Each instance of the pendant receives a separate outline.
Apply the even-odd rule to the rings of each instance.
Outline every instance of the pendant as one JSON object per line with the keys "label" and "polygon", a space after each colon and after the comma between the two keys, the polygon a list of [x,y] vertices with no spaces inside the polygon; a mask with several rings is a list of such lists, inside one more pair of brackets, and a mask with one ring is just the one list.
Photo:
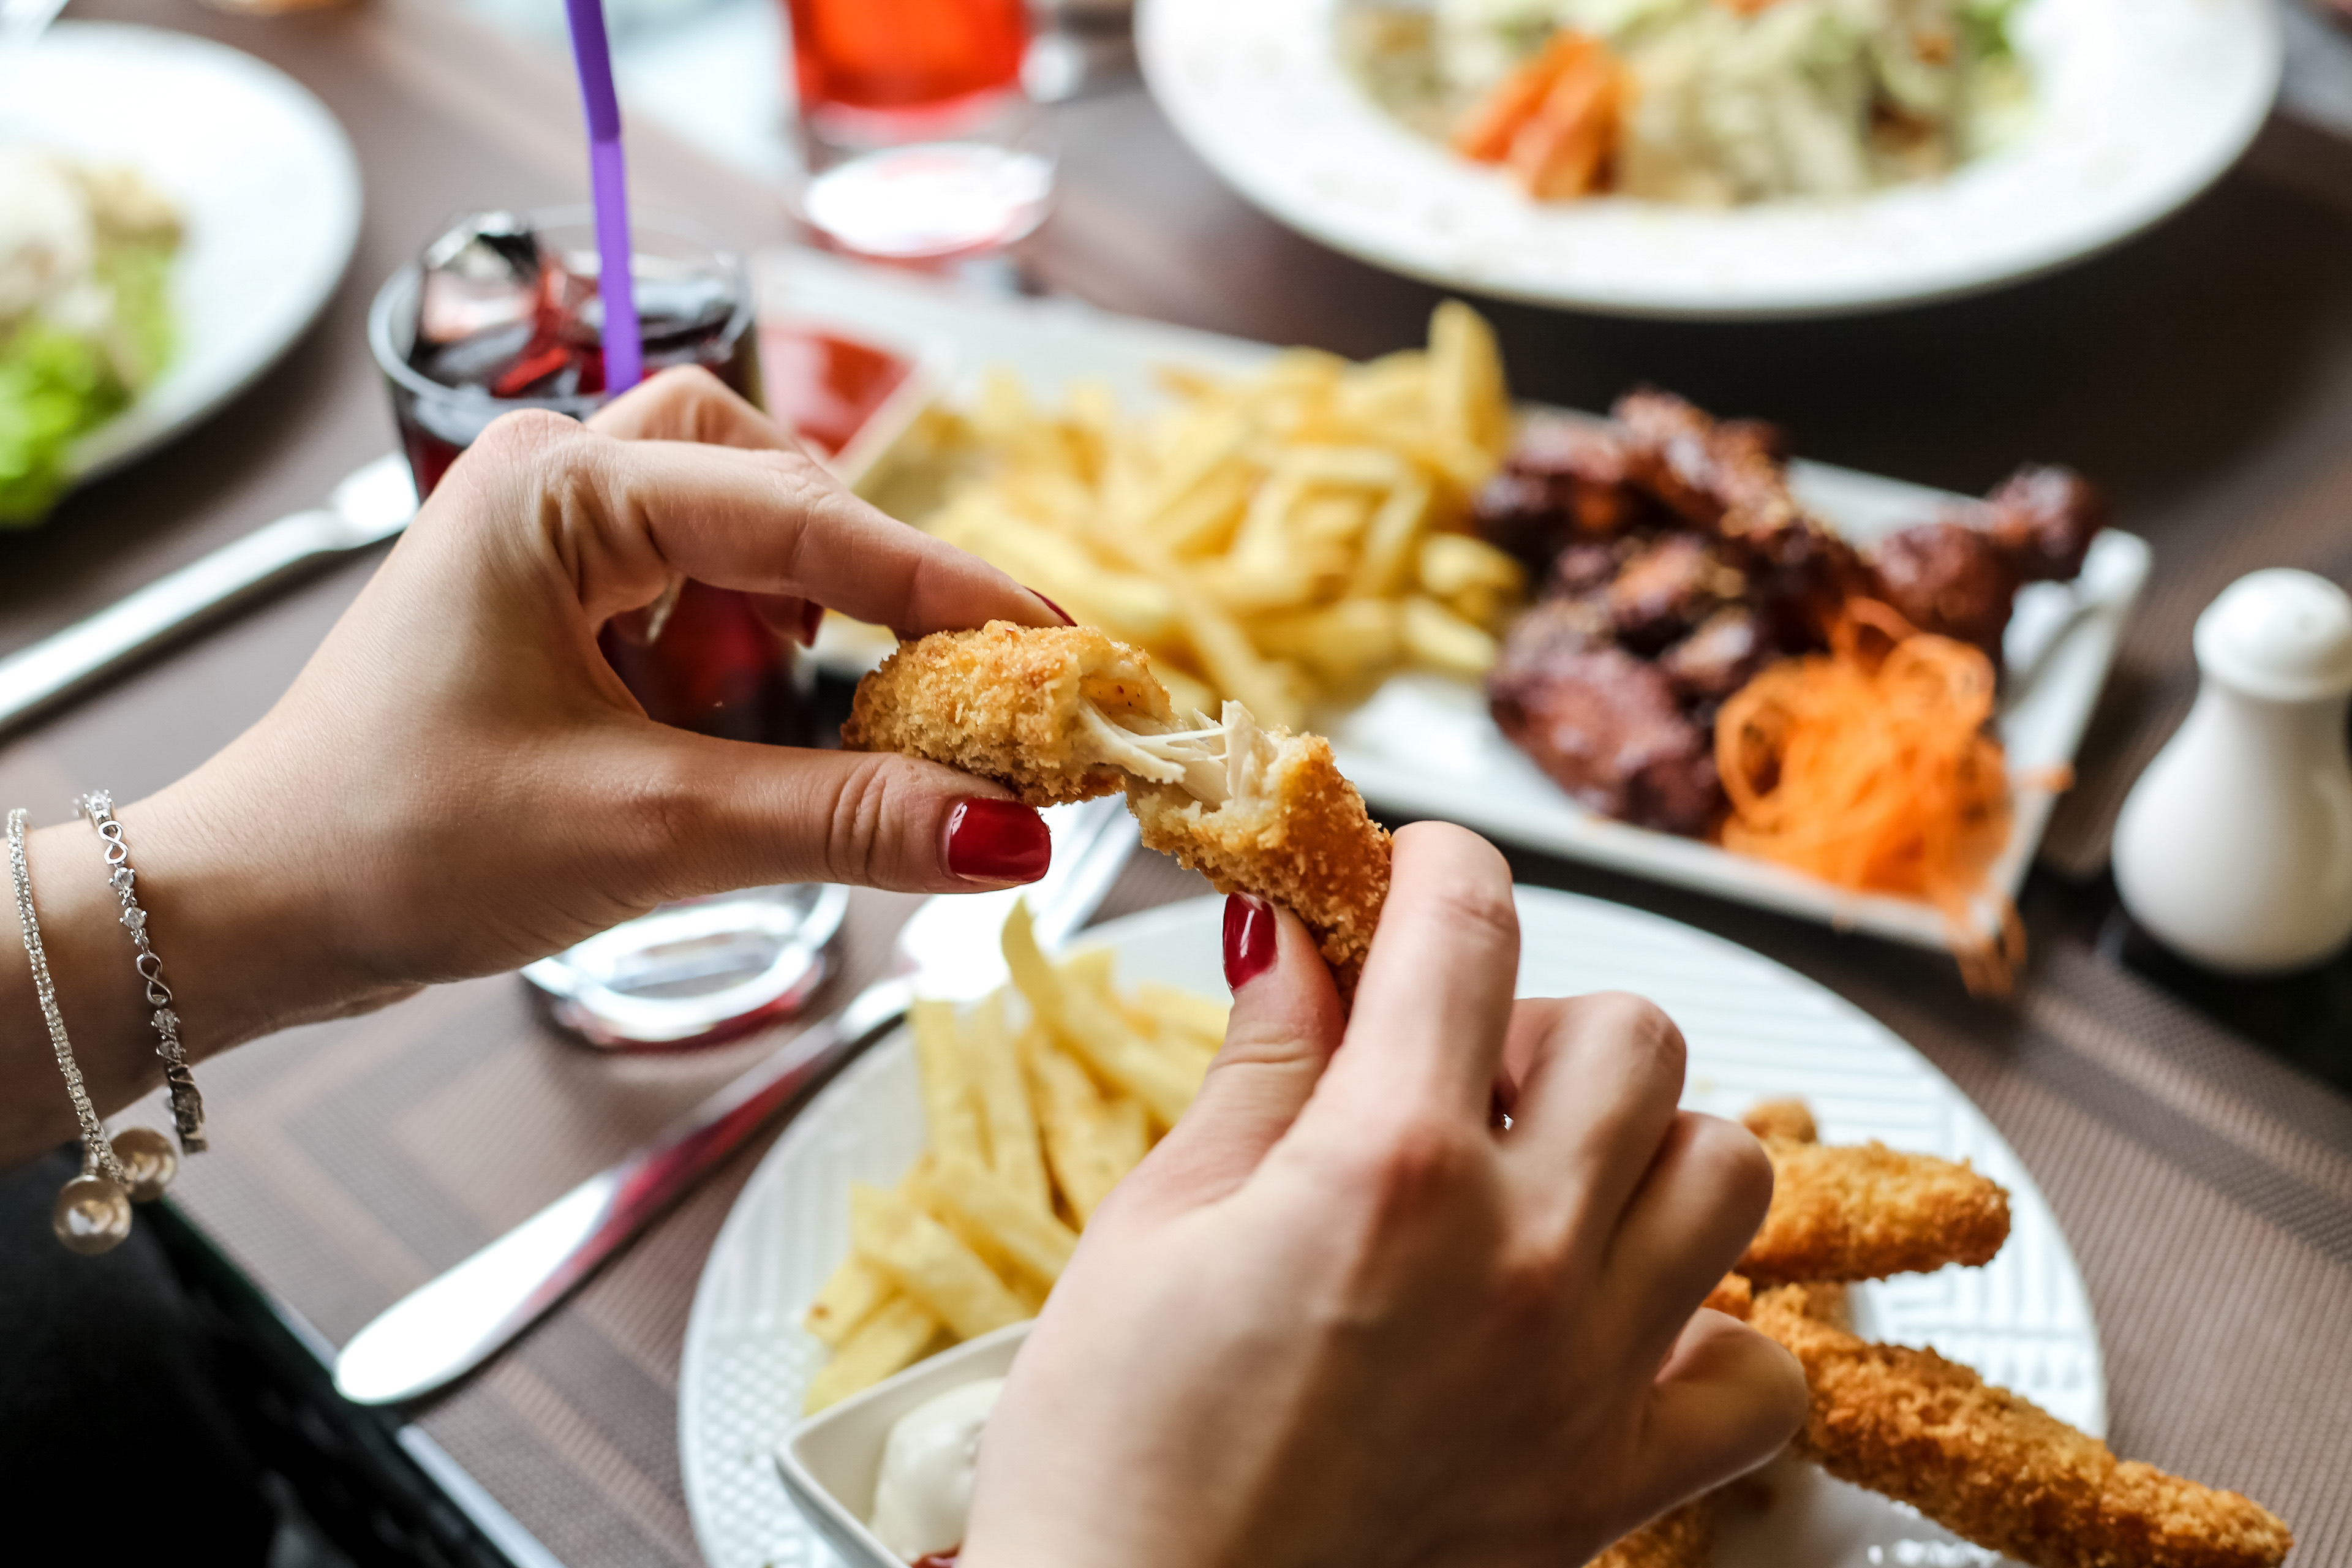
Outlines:
{"label": "pendant", "polygon": [[131,1201],[122,1187],[105,1176],[84,1174],[63,1185],[53,1207],[53,1230],[61,1243],[76,1254],[93,1255],[111,1250],[129,1235],[131,1225]]}
{"label": "pendant", "polygon": [[168,1137],[155,1130],[132,1126],[111,1139],[112,1150],[129,1182],[127,1195],[132,1203],[150,1203],[160,1197],[176,1174],[178,1155]]}

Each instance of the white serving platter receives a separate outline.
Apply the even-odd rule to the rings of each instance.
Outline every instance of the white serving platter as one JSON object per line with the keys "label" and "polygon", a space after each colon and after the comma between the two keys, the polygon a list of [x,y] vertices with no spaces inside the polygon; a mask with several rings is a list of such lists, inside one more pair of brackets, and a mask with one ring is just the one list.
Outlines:
{"label": "white serving platter", "polygon": [[[1912,1276],[1856,1289],[1857,1328],[1874,1339],[1933,1346],[2094,1435],[2105,1428],[2105,1384],[2096,1331],[2078,1268],[2053,1215],[2015,1153],[1951,1082],[1884,1026],[1822,987],[1753,952],[1665,919],[1553,890],[1520,888],[1520,994],[1559,994],[1622,987],[1654,997],[1675,1018],[1689,1042],[1685,1107],[1733,1116],[1760,1099],[1799,1093],[1812,1105],[1825,1142],[1882,1140],[1895,1147],[1969,1161],[2011,1192],[2011,1237],[1989,1267]],[[847,1248],[849,1183],[894,1184],[923,1147],[919,1087],[909,1039],[902,1031],[852,1065],[809,1105],[768,1153],[740,1195],[707,1260],[687,1327],[680,1379],[679,1436],[684,1485],[698,1546],[709,1568],[824,1568],[837,1561],[787,1499],[774,1460],[825,1349],[798,1326],[801,1313]],[[1875,1568],[1887,1563],[1987,1563],[1995,1561],[1897,1505],[1790,1462],[1773,1470],[1769,1509],[1727,1510],[1716,1568]],[[1148,980],[1221,995],[1221,900],[1203,898],[1109,922],[1081,939],[1117,949],[1121,985]]]}
{"label": "white serving platter", "polygon": [[1334,48],[1335,14],[1348,0],[1140,0],[1136,34],[1146,81],[1181,136],[1244,197],[1292,228],[1380,267],[1483,293],[1612,313],[1710,318],[1832,314],[1958,296],[2039,274],[2116,245],[2183,205],[2231,165],[2263,122],[2276,91],[2284,55],[2273,0],[2028,0],[2014,24],[2014,40],[2036,83],[2033,121],[2011,145],[1939,179],[1845,201],[1787,201],[1720,210],[1614,197],[1568,203],[1534,203],[1494,169],[1470,163],[1398,123],[1350,79]]}
{"label": "white serving platter", "polygon": [[0,141],[138,168],[181,213],[185,233],[170,283],[179,343],[167,370],[127,409],[76,443],[68,461],[82,481],[120,467],[167,441],[248,386],[298,339],[334,291],[353,252],[362,207],[359,163],[339,122],[318,99],[285,74],[242,52],[190,35],[130,25],[59,22],[28,49],[0,51]]}
{"label": "white serving platter", "polygon": [[[1950,938],[1942,912],[1916,900],[1853,892],[1706,843],[1612,821],[1576,803],[1502,738],[1475,685],[1429,675],[1402,675],[1355,709],[1318,712],[1312,721],[1332,739],[1339,764],[1378,812],[1454,820],[1499,840],[1809,919],[1937,949]],[[770,301],[896,342],[921,337],[950,344],[965,376],[1008,365],[1045,399],[1080,378],[1106,381],[1130,409],[1159,398],[1156,370],[1170,363],[1229,374],[1247,373],[1276,351],[1265,345],[1097,312],[1083,306],[983,297],[886,278],[819,257],[793,256],[768,281]],[[2032,584],[2021,594],[2004,652],[2009,677],[1997,725],[2019,784],[2011,843],[1992,870],[1992,885],[2013,898],[2032,863],[2057,797],[2043,781],[2071,766],[2150,565],[2149,549],[2138,536],[2110,529],[2100,535],[2075,583]],[[1796,489],[1807,504],[1857,543],[1935,514],[1964,498],[1908,483],[1801,460],[1791,468]],[[856,638],[830,621],[816,657],[843,673],[859,674],[890,647],[887,637]]]}

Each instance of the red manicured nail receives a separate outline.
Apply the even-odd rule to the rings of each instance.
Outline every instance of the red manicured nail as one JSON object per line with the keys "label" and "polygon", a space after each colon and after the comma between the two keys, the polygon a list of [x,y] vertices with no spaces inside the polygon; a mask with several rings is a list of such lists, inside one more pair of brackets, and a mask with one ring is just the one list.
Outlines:
{"label": "red manicured nail", "polygon": [[1055,601],[1034,588],[1026,589],[1049,607],[1067,626],[1076,626],[1075,619]]}
{"label": "red manicured nail", "polygon": [[803,647],[814,647],[827,607],[813,600],[804,601],[798,640]]}
{"label": "red manicured nail", "polygon": [[1049,830],[1037,812],[1016,802],[985,798],[970,798],[958,802],[950,813],[945,832],[945,857],[950,872],[968,880],[996,883],[1024,883],[1036,880],[1047,871],[1052,858]]}
{"label": "red manicured nail", "polygon": [[1247,894],[1232,894],[1228,899],[1223,916],[1223,971],[1230,990],[1236,992],[1274,964],[1277,951],[1277,924],[1272,905],[1262,900]]}

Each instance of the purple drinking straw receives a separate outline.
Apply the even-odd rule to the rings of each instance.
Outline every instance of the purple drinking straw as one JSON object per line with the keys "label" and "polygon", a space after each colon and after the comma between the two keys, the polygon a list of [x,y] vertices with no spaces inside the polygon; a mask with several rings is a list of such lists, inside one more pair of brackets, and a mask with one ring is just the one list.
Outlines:
{"label": "purple drinking straw", "polygon": [[601,0],[566,0],[572,46],[589,128],[592,201],[601,269],[599,290],[604,305],[603,349],[607,395],[616,395],[636,384],[643,375],[641,329],[634,294],[631,237],[619,110]]}

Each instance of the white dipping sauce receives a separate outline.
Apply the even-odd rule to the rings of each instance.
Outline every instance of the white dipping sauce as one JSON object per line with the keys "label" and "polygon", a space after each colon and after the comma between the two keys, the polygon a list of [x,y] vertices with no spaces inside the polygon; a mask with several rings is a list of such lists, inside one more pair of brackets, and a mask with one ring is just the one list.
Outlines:
{"label": "white dipping sauce", "polygon": [[898,1419],[887,1433],[869,1527],[885,1545],[906,1561],[961,1546],[968,1524],[980,1439],[985,1422],[1004,1384],[1001,1377],[967,1384],[929,1400]]}

